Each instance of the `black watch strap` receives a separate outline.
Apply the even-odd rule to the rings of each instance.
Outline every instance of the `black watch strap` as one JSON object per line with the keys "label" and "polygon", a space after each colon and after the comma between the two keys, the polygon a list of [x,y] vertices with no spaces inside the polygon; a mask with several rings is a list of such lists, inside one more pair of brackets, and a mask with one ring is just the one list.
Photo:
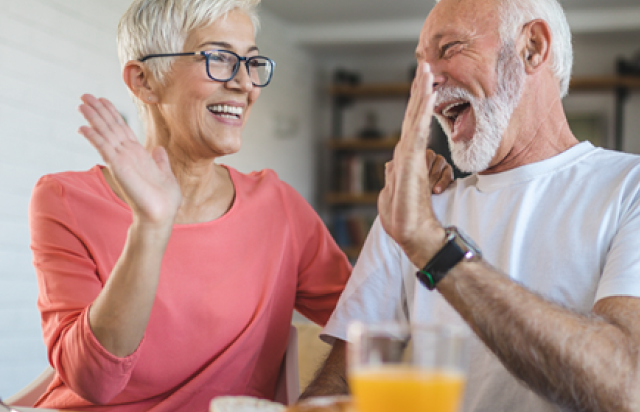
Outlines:
{"label": "black watch strap", "polygon": [[465,257],[465,252],[454,241],[456,234],[448,231],[445,244],[425,266],[422,270],[418,271],[416,275],[421,282],[430,290],[434,290],[441,279],[447,274],[449,270]]}

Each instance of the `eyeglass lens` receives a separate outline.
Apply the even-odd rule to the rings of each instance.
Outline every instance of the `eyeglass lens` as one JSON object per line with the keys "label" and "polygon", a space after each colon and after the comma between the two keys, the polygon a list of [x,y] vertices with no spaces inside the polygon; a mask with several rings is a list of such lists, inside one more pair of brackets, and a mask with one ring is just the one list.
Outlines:
{"label": "eyeglass lens", "polygon": [[[209,52],[207,60],[208,64],[208,70],[209,76],[218,81],[227,81],[234,77],[236,68],[239,63],[238,57],[232,53],[220,50]],[[264,86],[269,82],[273,69],[271,60],[258,56],[254,56],[240,63],[248,69],[248,72],[254,86]]]}

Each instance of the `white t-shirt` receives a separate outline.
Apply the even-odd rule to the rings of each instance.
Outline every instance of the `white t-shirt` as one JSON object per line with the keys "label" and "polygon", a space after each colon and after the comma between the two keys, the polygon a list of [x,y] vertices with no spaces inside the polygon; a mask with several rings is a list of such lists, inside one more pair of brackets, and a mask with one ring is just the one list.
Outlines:
{"label": "white t-shirt", "polygon": [[[458,180],[442,194],[432,197],[435,212],[442,225],[457,225],[482,249],[485,260],[523,285],[548,299],[580,312],[589,312],[597,300],[611,296],[640,296],[640,157],[593,147],[589,142],[583,142],[552,158],[495,175],[473,176]],[[439,322],[463,322],[438,292],[430,292],[416,280],[417,269],[376,219],[350,279],[324,332],[329,342],[334,336],[345,341],[347,325],[355,319],[366,322],[399,321],[420,323]],[[468,412],[495,412],[506,411],[529,412],[560,411],[564,409],[552,405],[515,380],[495,357],[479,340],[475,339],[463,411]]]}

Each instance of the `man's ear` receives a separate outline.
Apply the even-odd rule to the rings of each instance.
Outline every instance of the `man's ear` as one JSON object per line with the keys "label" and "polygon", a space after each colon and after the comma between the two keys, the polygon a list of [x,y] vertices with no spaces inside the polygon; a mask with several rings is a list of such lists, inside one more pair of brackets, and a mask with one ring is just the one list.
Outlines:
{"label": "man's ear", "polygon": [[526,72],[530,74],[537,72],[550,58],[551,34],[548,24],[544,20],[536,19],[524,25],[522,31],[519,43],[519,52],[523,60]]}
{"label": "man's ear", "polygon": [[157,96],[154,91],[152,85],[152,80],[148,68],[141,62],[133,60],[126,63],[123,70],[123,80],[132,93],[133,94],[144,103],[157,103]]}

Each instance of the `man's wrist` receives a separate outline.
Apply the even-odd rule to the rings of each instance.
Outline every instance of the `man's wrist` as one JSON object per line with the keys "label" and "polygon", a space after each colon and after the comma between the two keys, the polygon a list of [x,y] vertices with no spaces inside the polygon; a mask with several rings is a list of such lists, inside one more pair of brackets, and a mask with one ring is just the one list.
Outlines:
{"label": "man's wrist", "polygon": [[420,245],[417,245],[414,252],[409,257],[413,264],[419,268],[423,268],[438,252],[446,243],[447,236],[445,230],[441,225],[437,227],[426,231],[427,235]]}
{"label": "man's wrist", "polygon": [[421,282],[430,290],[434,290],[439,282],[446,276],[449,271],[462,261],[479,260],[482,255],[481,251],[473,241],[465,235],[455,226],[449,226],[444,229],[446,237],[443,244],[440,248],[424,266],[419,266],[416,275]]}

